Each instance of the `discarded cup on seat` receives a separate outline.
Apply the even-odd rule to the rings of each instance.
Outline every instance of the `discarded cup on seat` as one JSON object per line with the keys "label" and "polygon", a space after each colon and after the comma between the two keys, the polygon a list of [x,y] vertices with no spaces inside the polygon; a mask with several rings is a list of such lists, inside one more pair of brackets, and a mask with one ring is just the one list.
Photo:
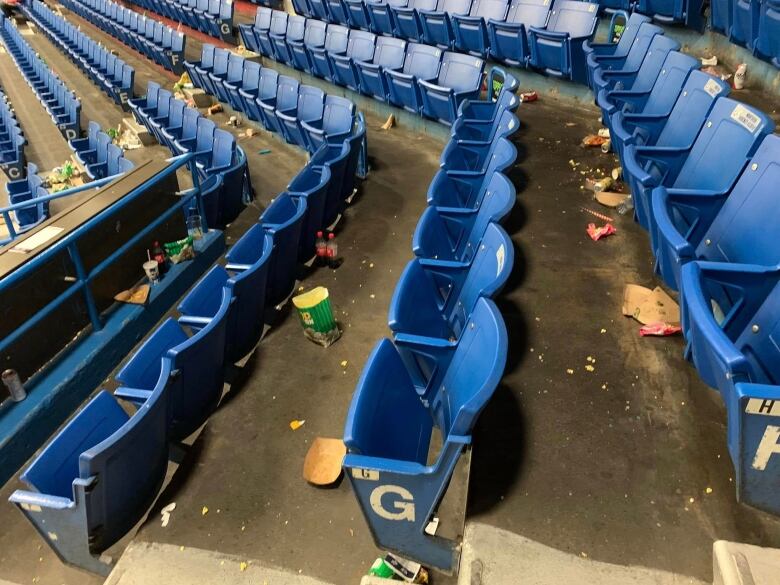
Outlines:
{"label": "discarded cup on seat", "polygon": [[143,263],[143,268],[151,284],[157,284],[159,281],[159,266],[157,260],[150,260]]}

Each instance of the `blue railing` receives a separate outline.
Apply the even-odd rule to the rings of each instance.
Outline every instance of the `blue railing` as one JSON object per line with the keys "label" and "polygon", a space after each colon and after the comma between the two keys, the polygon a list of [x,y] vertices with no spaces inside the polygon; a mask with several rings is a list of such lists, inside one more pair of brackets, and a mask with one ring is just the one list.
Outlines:
{"label": "blue railing", "polygon": [[[107,218],[113,216],[133,202],[148,189],[148,180],[135,188],[120,200],[91,218],[78,228],[58,241],[0,281],[0,296],[14,285],[37,271],[41,266],[60,252],[67,251],[76,271],[76,277],[67,289],[0,341],[0,352],[4,351],[69,299],[79,292],[83,293],[93,332],[100,331],[103,325],[90,285],[95,279],[124,254],[179,210],[184,208],[194,199],[200,216],[205,220],[200,192],[200,183],[193,153],[189,153],[168,159],[171,164],[149,180],[155,183],[174,173],[186,164],[192,174],[193,188],[180,192],[178,201],[88,272],[85,268],[78,247],[79,239]],[[13,230],[8,212],[62,197],[103,185],[116,178],[116,176],[96,181],[76,188],[10,206],[0,210],[8,226]],[[204,222],[203,231],[209,231]]]}

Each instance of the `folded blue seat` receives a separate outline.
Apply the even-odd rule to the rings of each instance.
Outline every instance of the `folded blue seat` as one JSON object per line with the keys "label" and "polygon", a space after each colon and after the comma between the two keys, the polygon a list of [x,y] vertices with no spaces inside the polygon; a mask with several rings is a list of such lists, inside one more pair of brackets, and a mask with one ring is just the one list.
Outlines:
{"label": "folded blue seat", "polygon": [[328,10],[330,17],[330,22],[349,27],[349,10],[344,0],[326,0]]}
{"label": "folded blue seat", "polygon": [[228,96],[229,102],[232,108],[248,115],[244,98],[239,92],[242,90],[248,90],[248,95],[254,99],[259,88],[260,76],[262,67],[259,63],[251,61],[244,60],[240,80],[232,80],[230,70],[227,78],[223,83],[223,88]]}
{"label": "folded blue seat", "polygon": [[532,27],[528,30],[528,39],[530,51],[530,65],[554,77],[563,77],[582,84],[587,83],[587,69],[583,47],[583,42],[593,38],[598,24],[598,5],[571,0],[558,0],[553,7],[546,28]]}
{"label": "folded blue seat", "polygon": [[345,141],[348,145],[350,150],[344,173],[344,179],[342,185],[342,195],[345,200],[348,200],[357,192],[356,181],[357,177],[364,179],[367,174],[367,146],[365,116],[362,112],[358,112],[351,135]]}
{"label": "folded blue seat", "polygon": [[324,22],[310,18],[306,20],[305,26],[305,30],[302,42],[293,38],[287,38],[287,43],[289,48],[293,67],[301,71],[312,73],[311,57],[309,52],[310,48],[320,48],[324,47],[327,26]]}
{"label": "folded blue seat", "polygon": [[286,30],[281,34],[272,32],[269,35],[273,45],[276,60],[290,66],[295,67],[293,60],[292,49],[290,45],[293,41],[302,45],[305,31],[306,19],[302,16],[297,16],[293,15],[288,17]]}
{"label": "folded blue seat", "polygon": [[718,97],[727,96],[730,91],[730,85],[701,71],[692,71],[669,114],[627,113],[616,112],[610,120],[612,146],[623,161],[625,147],[631,144],[638,146],[690,147],[703,124],[706,117]]}
{"label": "folded blue seat", "polygon": [[258,7],[253,24],[245,23],[238,24],[239,34],[242,42],[247,49],[256,53],[260,53],[259,43],[254,31],[268,30],[270,29],[272,14],[271,8]]}
{"label": "folded blue seat", "polygon": [[422,101],[418,80],[434,81],[438,76],[441,64],[442,50],[434,47],[416,43],[408,43],[403,68],[397,71],[387,69],[383,71],[388,90],[388,101],[394,105],[401,107],[416,114],[420,113],[422,106]]}
{"label": "folded blue seat", "polygon": [[420,11],[432,11],[436,9],[437,4],[437,0],[410,0],[406,5],[394,4],[388,4],[389,10],[392,15],[392,22],[394,26],[393,36],[405,39],[412,42],[423,42],[423,30],[420,15]]}
{"label": "folded blue seat", "polygon": [[663,51],[655,51],[651,49],[638,74],[631,86],[621,90],[614,89],[609,91],[603,90],[599,94],[597,101],[602,108],[602,116],[611,132],[611,118],[622,113],[639,113],[650,107],[649,112],[659,111],[669,113],[689,74],[700,67],[700,62],[692,57],[677,51],[669,51],[658,66],[658,62],[664,55]]}
{"label": "folded blue seat", "polygon": [[[504,137],[500,137],[492,142],[463,142],[450,141],[442,152],[440,159],[441,169],[448,171],[468,172],[477,175],[487,176],[489,172],[496,170],[501,171],[513,164],[516,158],[516,149],[512,143]],[[497,166],[497,161],[500,161],[500,166]]]}
{"label": "folded blue seat", "polygon": [[301,121],[301,126],[306,138],[306,148],[312,154],[324,143],[340,144],[351,135],[355,117],[355,106],[352,101],[342,97],[333,95],[325,95],[322,117]]}
{"label": "folded blue seat", "polygon": [[260,101],[267,101],[276,98],[279,76],[277,71],[269,68],[261,68],[258,82],[256,87],[244,87],[239,90],[239,94],[242,99],[243,105],[243,110],[251,120],[258,121],[262,121],[263,119],[259,104]]}
{"label": "folded blue seat", "polygon": [[[655,34],[663,34],[663,30],[659,33],[651,22],[649,17],[634,12],[625,25],[624,29],[617,42],[596,43],[589,41],[584,41],[583,45],[588,71],[588,85],[592,90],[594,86],[593,77],[596,71],[601,68],[605,70],[623,69],[632,49],[637,53],[640,49],[633,49],[638,39],[642,46],[647,47]],[[645,24],[654,28],[648,28]]]}
{"label": "folded blue seat", "polygon": [[305,197],[294,197],[288,193],[281,193],[266,209],[260,217],[260,223],[267,234],[273,235],[273,251],[269,268],[266,293],[269,305],[275,306],[285,300],[293,290],[296,280],[299,249],[302,228],[307,211]]}
{"label": "folded blue seat", "polygon": [[[417,257],[466,265],[471,263],[479,247],[479,243],[490,222],[500,223],[510,212],[516,201],[516,191],[511,182],[501,172],[494,172],[486,183],[477,187],[481,190],[473,195],[460,191],[440,197],[430,203],[421,216],[414,233],[412,244],[413,252]],[[459,184],[453,180],[454,186]]]}
{"label": "folded blue seat", "polygon": [[761,10],[761,0],[733,0],[732,5],[732,19],[731,26],[728,32],[728,37],[731,42],[742,46],[752,50],[754,42],[757,36]]}
{"label": "folded blue seat", "polygon": [[652,208],[656,226],[653,248],[656,255],[656,270],[670,287],[677,290],[680,283],[680,273],[683,266],[693,260],[718,261],[736,263],[780,264],[780,255],[776,260],[772,237],[777,228],[771,219],[775,213],[775,187],[780,176],[780,136],[770,135],[765,138],[755,154],[745,167],[733,188],[726,192],[702,189],[667,189],[661,186],[652,192]]}
{"label": "folded blue seat", "polygon": [[397,284],[388,310],[388,325],[394,335],[402,335],[404,339],[411,337],[440,339],[444,342],[453,342],[459,338],[470,315],[480,297],[493,298],[500,292],[513,268],[514,254],[511,239],[501,227],[494,223],[489,223],[482,234],[472,263],[465,265],[417,257],[408,263]]}
{"label": "folded blue seat", "polygon": [[452,22],[452,18],[457,15],[467,16],[471,8],[472,0],[438,0],[435,9],[417,9],[422,29],[422,42],[430,45],[434,45],[446,50],[454,49],[455,37]]}
{"label": "folded blue seat", "polygon": [[228,311],[225,335],[225,363],[234,363],[250,352],[261,336],[264,323],[263,319],[268,271],[273,249],[273,237],[265,231],[260,224],[254,224],[230,249],[226,256],[227,266],[216,265],[195,285],[177,307],[182,316],[178,323],[197,330],[209,323],[220,310],[223,289],[227,289],[229,295],[232,300]]}
{"label": "folded blue seat", "polygon": [[312,14],[311,15],[312,19],[316,19],[326,24],[334,21],[331,18],[327,0],[309,0]]}
{"label": "folded blue seat", "polygon": [[487,24],[491,19],[500,22],[504,22],[508,9],[508,0],[474,0],[468,15],[453,14],[450,18],[455,38],[454,47],[461,51],[467,52],[473,55],[488,58],[490,43]]}
{"label": "folded blue seat", "polygon": [[634,201],[636,217],[640,224],[652,233],[654,226],[650,205],[650,198],[653,188],[661,186],[678,189],[701,189],[722,192],[728,191],[734,183],[746,162],[754,153],[765,135],[773,131],[775,123],[762,112],[728,98],[719,98],[714,105],[692,147],[637,147],[630,145],[624,150],[624,172],[629,182]]}
{"label": "folded blue seat", "polygon": [[359,30],[351,30],[345,55],[335,54],[328,54],[334,83],[345,86],[354,91],[359,91],[359,82],[356,62],[367,62],[373,58],[376,40],[376,34]]}
{"label": "folded blue seat", "polygon": [[552,4],[551,0],[512,0],[504,20],[492,19],[488,20],[489,48],[490,58],[511,65],[525,67],[530,57],[530,51],[528,43],[527,32],[530,27],[544,28],[548,21]]}
{"label": "folded blue seat", "polygon": [[310,165],[307,164],[293,179],[287,188],[287,193],[294,198],[306,198],[307,213],[301,231],[298,259],[301,262],[307,262],[315,253],[316,232],[327,227],[324,223],[325,208],[327,201],[327,195],[331,176],[330,167]]}
{"label": "folded blue seat", "polygon": [[348,26],[353,29],[370,30],[370,24],[367,5],[365,0],[343,0],[347,11]]}
{"label": "folded blue seat", "polygon": [[651,16],[655,21],[665,24],[682,24],[689,28],[703,32],[704,25],[702,15],[702,0],[637,0],[635,10],[638,12]]}
{"label": "folded blue seat", "polygon": [[486,145],[496,140],[500,137],[508,138],[518,130],[519,126],[519,121],[515,115],[509,110],[505,110],[493,122],[467,123],[464,118],[459,116],[452,128],[451,135],[451,142],[455,142],[460,145],[470,145],[479,146]]}
{"label": "folded blue seat", "polygon": [[183,326],[171,318],[166,319],[141,345],[115,377],[122,386],[114,394],[137,404],[142,404],[149,399],[169,360],[171,370],[178,373],[169,389],[169,435],[172,440],[180,440],[190,435],[205,422],[219,402],[223,391],[225,340],[228,313],[231,303],[231,298],[228,290],[222,289],[219,307],[214,316],[189,336]]}
{"label": "folded blue seat", "polygon": [[99,559],[100,554],[124,536],[145,516],[158,494],[166,475],[168,459],[168,437],[167,426],[171,362],[164,358],[158,366],[159,377],[152,386],[152,390],[133,415],[129,415],[107,391],[101,390],[50,440],[20,477],[30,490],[15,490],[9,499],[27,518],[59,558],[69,565],[106,576],[112,567]]}
{"label": "folded blue seat", "polygon": [[185,70],[188,74],[192,83],[196,87],[203,88],[204,84],[202,78],[210,72],[213,66],[214,57],[216,46],[209,44],[202,44],[201,60],[198,62],[190,62],[185,60],[183,65]]}
{"label": "folded blue seat", "polygon": [[645,23],[640,26],[635,39],[626,56],[613,58],[605,57],[598,62],[593,70],[589,70],[589,85],[597,97],[601,90],[622,89],[629,87],[633,83],[643,64],[654,52],[659,53],[653,61],[658,62],[661,53],[678,50],[681,45],[669,37],[665,37],[663,29],[650,23]]}
{"label": "folded blue seat", "polygon": [[286,109],[277,108],[275,112],[282,134],[287,142],[306,149],[308,142],[302,123],[322,119],[326,95],[321,89],[306,85],[302,85],[298,87],[297,103]]}
{"label": "folded blue seat", "polygon": [[397,26],[395,22],[395,16],[391,7],[395,6],[404,8],[408,5],[408,0],[364,0],[364,4],[368,13],[369,25],[370,30],[378,35],[394,36],[397,30]]}
{"label": "folded blue seat", "polygon": [[341,25],[332,24],[327,27],[325,42],[323,47],[307,47],[311,65],[311,73],[314,75],[335,83],[331,64],[331,60],[334,56],[346,54],[349,38],[349,29]]}
{"label": "folded blue seat", "polygon": [[298,99],[299,83],[296,79],[286,76],[279,76],[275,95],[271,97],[265,98],[258,97],[255,101],[259,107],[258,111],[261,121],[266,129],[272,132],[282,135],[282,131],[278,117],[276,115],[276,111],[284,111],[296,107]]}
{"label": "folded blue seat", "polygon": [[[498,385],[505,365],[508,341],[503,319],[492,301],[483,298],[478,301],[459,343],[449,344],[391,342],[386,339],[379,342],[368,359],[352,399],[345,426],[344,442],[349,451],[342,462],[377,546],[423,563],[450,571],[455,561],[457,543],[440,536],[432,537],[425,532],[430,516],[441,500],[460,456],[471,440],[470,435],[478,417]],[[434,375],[423,388],[412,361],[429,355],[434,365]],[[442,445],[429,466],[430,443],[434,426],[440,431]],[[377,504],[387,493],[395,504],[392,513]],[[388,417],[392,413],[404,413],[402,418]]]}
{"label": "folded blue seat", "polygon": [[475,57],[452,52],[444,52],[438,76],[435,82],[422,79],[418,81],[422,102],[421,111],[423,115],[449,125],[456,119],[459,106],[466,99],[475,99],[479,97],[484,69],[484,60]]}
{"label": "folded blue seat", "polygon": [[406,41],[380,35],[377,39],[372,60],[353,60],[359,78],[360,92],[382,101],[387,101],[388,88],[384,72],[386,70],[400,71],[403,67],[406,53]]}
{"label": "folded blue seat", "polygon": [[780,68],[780,2],[777,0],[763,0],[760,5],[760,14],[759,21],[755,43],[753,47],[754,52],[759,56],[769,61],[776,67]]}
{"label": "folded blue seat", "polygon": [[[504,111],[508,110],[514,113],[518,109],[520,101],[516,94],[519,84],[518,79],[497,67],[493,67],[488,77],[488,87],[493,88],[493,92],[489,92],[488,99],[483,101],[465,99],[461,104],[458,111],[458,119],[451,132],[451,136],[455,137],[458,131],[455,127],[468,126],[477,126],[487,124],[493,124],[498,116],[502,115]],[[496,74],[504,78],[497,95],[494,100],[491,94],[495,92]]]}
{"label": "folded blue seat", "polygon": [[179,108],[174,108],[172,112],[172,116],[169,120],[169,126],[160,129],[160,133],[163,140],[161,143],[168,147],[172,153],[176,153],[175,141],[179,139],[187,133],[186,131],[191,128],[193,133],[197,127],[197,121],[201,116],[199,112],[194,108],[190,108],[185,106],[181,110],[181,116],[175,115]]}
{"label": "folded blue seat", "polygon": [[319,168],[327,168],[330,172],[323,218],[323,227],[332,226],[336,221],[343,207],[347,195],[344,190],[346,170],[350,161],[351,146],[348,139],[339,144],[325,143],[312,155],[308,165]]}
{"label": "folded blue seat", "polygon": [[293,8],[296,14],[308,17],[314,16],[310,4],[308,0],[292,0]]}

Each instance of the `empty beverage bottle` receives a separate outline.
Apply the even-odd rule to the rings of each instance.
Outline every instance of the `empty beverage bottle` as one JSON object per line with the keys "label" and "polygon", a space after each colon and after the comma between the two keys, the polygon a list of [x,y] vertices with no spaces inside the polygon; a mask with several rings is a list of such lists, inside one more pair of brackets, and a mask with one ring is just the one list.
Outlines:
{"label": "empty beverage bottle", "polygon": [[322,231],[316,231],[316,238],[315,245],[316,253],[315,264],[319,266],[324,266],[327,262],[327,244]]}
{"label": "empty beverage bottle", "polygon": [[335,234],[330,232],[328,236],[327,249],[327,259],[328,265],[332,268],[336,268],[338,265],[338,245],[335,239]]}

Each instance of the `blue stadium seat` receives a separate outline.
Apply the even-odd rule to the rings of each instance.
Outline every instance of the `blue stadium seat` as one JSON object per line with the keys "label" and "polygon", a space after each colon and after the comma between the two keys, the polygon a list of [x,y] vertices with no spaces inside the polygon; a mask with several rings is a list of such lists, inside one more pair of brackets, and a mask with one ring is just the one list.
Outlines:
{"label": "blue stadium seat", "polygon": [[142,404],[149,399],[165,366],[166,358],[171,362],[170,369],[178,373],[169,389],[169,433],[172,440],[180,440],[190,435],[205,422],[220,400],[223,391],[225,340],[228,312],[231,302],[229,292],[223,288],[218,310],[210,320],[190,336],[182,325],[172,318],[166,319],[141,345],[116,375],[116,380],[122,385],[114,394],[135,404]]}
{"label": "blue stadium seat", "polygon": [[703,32],[702,6],[702,0],[637,0],[635,8],[637,12],[651,16],[657,22],[665,24],[682,24],[690,28]]}
{"label": "blue stadium seat", "polygon": [[269,205],[260,217],[260,222],[265,232],[273,237],[273,252],[269,268],[266,293],[269,305],[275,306],[285,300],[293,290],[296,282],[297,266],[301,233],[307,211],[306,197],[294,197],[288,193],[282,193]]}
{"label": "blue stadium seat", "polygon": [[276,97],[279,76],[277,71],[269,68],[261,68],[259,79],[256,87],[244,87],[238,91],[243,101],[243,110],[251,120],[258,121],[262,121],[263,119],[258,102],[273,99]]}
{"label": "blue stadium seat", "polygon": [[6,182],[5,189],[8,196],[8,201],[11,205],[31,199],[38,194],[37,190],[44,182],[38,174],[38,167],[33,163],[27,162],[25,176],[26,177]]}
{"label": "blue stadium seat", "polygon": [[757,36],[761,10],[761,0],[733,0],[732,7],[732,20],[731,27],[729,31],[729,40],[733,43],[738,44],[752,50],[754,41]]}
{"label": "blue stadium seat", "polygon": [[312,74],[311,56],[308,50],[313,49],[324,48],[326,32],[326,24],[322,21],[311,19],[306,19],[304,36],[302,42],[296,39],[290,38],[286,39],[290,52],[292,60],[292,66],[297,69]]}
{"label": "blue stadium seat", "polygon": [[311,17],[323,22],[324,24],[332,22],[327,0],[308,0],[312,11]]}
{"label": "blue stadium seat", "polygon": [[241,56],[232,53],[229,55],[227,68],[224,74],[214,72],[210,76],[214,89],[215,95],[220,102],[230,105],[240,111],[231,101],[228,85],[239,86],[242,80],[245,61]]}
{"label": "blue stadium seat", "polygon": [[452,18],[457,15],[467,16],[471,8],[472,0],[438,0],[435,9],[417,9],[422,29],[422,42],[430,45],[434,45],[446,50],[454,49],[455,37],[452,22]]}
{"label": "blue stadium seat", "polygon": [[236,152],[236,140],[233,134],[227,131],[218,128],[214,130],[213,141],[213,145],[211,153],[207,160],[204,160],[198,167],[203,173],[206,176],[227,172],[233,166]]}
{"label": "blue stadium seat", "polygon": [[588,71],[588,85],[593,90],[593,76],[597,68],[602,67],[608,70],[620,68],[624,68],[626,59],[642,29],[642,25],[650,23],[651,18],[637,13],[633,13],[625,24],[625,28],[621,34],[618,42],[597,43],[586,40],[583,44],[583,50],[585,54]]}
{"label": "blue stadium seat", "polygon": [[168,459],[168,438],[167,425],[171,363],[166,359],[157,365],[158,378],[152,385],[153,390],[132,415],[128,414],[107,391],[101,390],[57,433],[23,473],[21,479],[32,491],[16,490],[8,499],[18,507],[60,559],[67,564],[89,571],[107,575],[111,567],[99,559],[99,554],[119,540],[143,518],[156,498],[166,475]]}
{"label": "blue stadium seat", "polygon": [[276,111],[284,111],[296,107],[298,98],[299,83],[296,79],[286,76],[279,76],[275,96],[267,98],[257,98],[256,103],[259,107],[258,112],[264,127],[268,130],[281,135],[282,131],[278,119],[276,115]]}
{"label": "blue stadium seat", "polygon": [[776,203],[773,194],[780,176],[780,137],[770,134],[764,140],[732,189],[724,191],[701,189],[667,189],[661,186],[652,192],[652,208],[656,226],[653,249],[656,254],[656,270],[670,287],[677,291],[680,283],[680,271],[685,264],[693,260],[720,261],[734,263],[780,264],[780,255],[776,259],[772,237],[777,229],[772,220]]}
{"label": "blue stadium seat", "polygon": [[624,150],[629,143],[637,146],[690,147],[717,97],[727,96],[731,87],[726,83],[700,71],[692,71],[688,78],[669,115],[638,114],[617,112],[611,119],[611,138],[613,147],[622,161]]}
{"label": "blue stadium seat", "polygon": [[405,6],[398,4],[388,4],[389,10],[392,15],[392,21],[394,25],[394,36],[405,39],[412,42],[423,42],[423,34],[422,25],[419,12],[425,10],[432,11],[436,9],[437,4],[437,0],[410,0]]}
{"label": "blue stadium seat", "polygon": [[[505,365],[507,352],[507,333],[500,313],[492,301],[483,298],[478,301],[463,335],[457,344],[392,343],[387,339],[380,341],[368,359],[352,399],[345,426],[344,441],[348,451],[343,465],[378,547],[444,570],[452,570],[457,544],[440,536],[428,536],[424,530],[430,520],[429,516],[441,500],[460,455],[472,439],[470,435],[478,417],[498,385]],[[435,366],[433,377],[422,388],[416,372],[410,371],[410,362],[428,355]],[[443,444],[436,459],[428,466],[428,455],[434,425],[440,431]],[[385,501],[393,502],[391,509],[382,508],[383,495]],[[388,416],[392,413],[403,414],[401,418]]]}
{"label": "blue stadium seat", "polygon": [[389,306],[388,325],[394,335],[400,334],[405,337],[432,338],[451,343],[460,338],[479,297],[493,298],[500,292],[513,268],[514,254],[511,239],[501,227],[490,222],[479,236],[480,241],[471,264],[455,264],[450,262],[416,258],[408,263],[398,282]]}
{"label": "blue stadium seat", "polygon": [[[590,78],[589,83],[591,88],[597,96],[602,89],[624,88],[632,84],[647,57],[652,57],[653,52],[662,53],[680,49],[680,44],[665,35],[663,29],[653,24],[645,23],[640,26],[635,39],[626,56],[614,58],[604,58],[599,61],[595,69],[589,71]],[[660,54],[648,61],[659,63]]]}
{"label": "blue stadium seat", "polygon": [[344,0],[325,0],[330,16],[330,22],[349,27],[349,10]]}
{"label": "blue stadium seat", "polygon": [[179,320],[180,324],[188,326],[196,331],[209,323],[219,311],[224,288],[232,300],[228,311],[225,338],[225,363],[235,363],[249,352],[261,337],[264,323],[263,318],[268,271],[273,248],[273,237],[265,232],[261,224],[254,224],[230,249],[226,257],[226,266],[214,266],[190,291],[177,307],[182,316]]}
{"label": "blue stadium seat", "polygon": [[282,134],[287,142],[298,146],[302,148],[306,148],[308,141],[303,123],[322,119],[326,96],[322,90],[313,86],[301,85],[298,90],[297,103],[290,108],[282,110],[277,108],[275,112]]}
{"label": "blue stadium seat", "polygon": [[248,49],[256,53],[266,56],[272,56],[272,49],[269,36],[273,13],[272,9],[265,7],[258,7],[253,26],[239,24],[239,30],[245,45]]}
{"label": "blue stadium seat", "polygon": [[[498,139],[490,142],[462,142],[450,141],[442,152],[440,159],[441,168],[446,171],[468,172],[477,175],[485,176],[490,172],[497,170],[503,170],[515,162],[516,156],[516,149],[510,141],[503,137],[499,137]],[[496,160],[501,161],[501,166],[496,167]]]}
{"label": "blue stadium seat", "polygon": [[[511,182],[501,172],[494,172],[486,183],[477,187],[482,191],[471,197],[461,191],[452,193],[451,199],[439,198],[425,209],[419,220],[413,236],[412,246],[414,254],[421,258],[467,265],[471,263],[479,247],[479,243],[490,222],[500,223],[510,212],[516,201],[516,191]],[[460,195],[465,197],[455,200]],[[459,184],[453,180],[454,186]]]}
{"label": "blue stadium seat", "polygon": [[602,109],[602,115],[607,127],[611,130],[611,118],[619,112],[628,113],[644,111],[648,107],[652,113],[657,108],[668,114],[677,98],[690,72],[699,68],[700,62],[692,57],[677,51],[669,51],[659,66],[658,61],[664,55],[663,51],[651,49],[652,54],[649,52],[635,80],[624,89],[603,90],[599,93],[597,102]]}
{"label": "blue stadium seat", "polygon": [[514,113],[518,109],[520,101],[516,94],[519,84],[517,78],[494,66],[488,76],[488,87],[493,87],[496,74],[500,75],[503,79],[502,85],[494,101],[490,95],[488,100],[480,101],[467,99],[462,102],[458,111],[458,120],[452,131],[451,135],[455,136],[457,132],[455,126],[478,126],[484,124],[492,124],[506,109]]}
{"label": "blue stadium seat", "polygon": [[490,46],[489,50],[491,58],[510,65],[525,67],[530,57],[527,32],[531,27],[542,28],[546,27],[550,14],[552,4],[551,0],[512,0],[504,21],[492,18],[488,21],[488,29]]}
{"label": "blue stadium seat", "polygon": [[554,77],[563,77],[582,84],[587,83],[587,69],[583,47],[585,41],[593,38],[598,24],[598,5],[571,0],[559,0],[553,6],[546,28],[530,27],[528,31],[528,39],[530,51],[530,65]]}
{"label": "blue stadium seat", "polygon": [[316,167],[324,167],[330,171],[330,175],[323,218],[323,226],[330,226],[334,224],[343,207],[346,196],[344,190],[346,169],[349,163],[350,149],[350,144],[347,140],[340,144],[325,143],[312,155],[308,165]]}
{"label": "blue stadium seat", "polygon": [[283,55],[279,55],[276,50],[278,45],[278,40],[282,38],[282,45],[284,46],[283,40],[287,31],[289,15],[283,10],[273,10],[270,28],[268,32],[269,50],[270,51],[268,56],[278,61],[283,61]]}
{"label": "blue stadium seat", "polygon": [[508,0],[474,0],[468,15],[453,14],[450,19],[455,37],[454,47],[461,51],[486,59],[489,53],[490,45],[487,24],[490,19],[500,22],[504,22],[508,9]]}
{"label": "blue stadium seat", "polygon": [[345,142],[348,143],[350,151],[345,168],[344,174],[344,178],[341,189],[344,199],[349,199],[356,193],[356,177],[365,178],[367,173],[367,152],[366,129],[365,118],[362,112],[358,112],[355,122],[354,128],[350,136]]}
{"label": "blue stadium seat", "polygon": [[711,29],[725,35],[728,35],[732,25],[733,9],[733,0],[711,0],[710,5],[710,25]]}
{"label": "blue stadium seat", "polygon": [[175,142],[183,137],[194,137],[196,132],[198,119],[201,117],[200,113],[194,108],[185,107],[182,114],[182,117],[179,123],[175,125],[175,121],[171,121],[171,126],[162,129],[161,133],[164,139],[164,143],[172,153],[177,153]]}
{"label": "blue stadium seat", "polygon": [[449,125],[455,121],[460,104],[466,99],[475,99],[479,97],[484,69],[484,60],[475,57],[452,52],[444,52],[438,76],[435,82],[422,79],[418,80],[422,101],[421,111],[423,115]]}
{"label": "blue stadium seat", "polygon": [[202,78],[210,72],[213,66],[213,62],[216,49],[215,45],[207,44],[202,45],[201,61],[193,63],[185,60],[184,67],[189,76],[191,81],[195,87],[203,88],[204,84]]}
{"label": "blue stadium seat", "polygon": [[652,233],[654,226],[650,206],[651,189],[660,186],[678,189],[701,189],[724,192],[730,189],[746,162],[755,152],[764,136],[775,129],[772,120],[757,110],[728,98],[718,98],[691,148],[644,147],[627,146],[624,152],[624,172],[631,187],[637,221]]}
{"label": "blue stadium seat", "polygon": [[406,50],[406,41],[380,35],[376,40],[376,44],[372,60],[355,60],[354,65],[357,71],[361,93],[371,96],[381,101],[387,101],[388,89],[384,71],[388,70],[399,71],[403,68]]}
{"label": "blue stadium seat", "polygon": [[345,55],[328,53],[334,83],[345,86],[354,91],[359,91],[359,82],[356,62],[369,62],[373,58],[376,40],[376,36],[372,33],[359,30],[351,30]]}
{"label": "blue stadium seat", "polygon": [[111,142],[110,136],[104,132],[100,131],[97,136],[96,142],[94,150],[84,151],[80,153],[76,153],[76,157],[80,164],[88,169],[92,165],[105,162],[107,155],[108,146]]}
{"label": "blue stadium seat", "polygon": [[305,134],[306,140],[306,148],[312,154],[323,144],[327,142],[340,145],[351,133],[353,127],[355,115],[355,104],[351,101],[340,96],[328,95],[325,98],[322,116],[314,119],[301,121],[301,127]]}
{"label": "blue stadium seat", "polygon": [[240,81],[231,81],[230,76],[223,83],[223,87],[227,94],[231,107],[236,110],[248,115],[244,98],[240,93],[241,89],[248,90],[248,94],[252,99],[256,98],[256,94],[259,87],[260,77],[262,66],[258,63],[246,60],[243,62],[242,75]]}
{"label": "blue stadium seat", "polygon": [[420,113],[422,106],[422,101],[418,80],[434,81],[438,78],[443,50],[418,43],[408,43],[402,71],[396,71],[387,69],[383,71],[388,90],[388,101],[394,105],[401,107],[416,114]]}
{"label": "blue stadium seat", "polygon": [[206,73],[201,73],[201,79],[204,85],[203,86],[204,91],[213,96],[218,96],[216,85],[220,79],[226,75],[230,60],[231,54],[227,49],[215,49],[214,62],[210,71]]}
{"label": "blue stadium seat", "polygon": [[323,48],[315,47],[307,47],[311,64],[311,73],[328,81],[335,82],[331,65],[331,60],[333,56],[346,54],[349,38],[349,30],[346,26],[332,24],[327,27],[325,42]]}
{"label": "blue stadium seat", "polygon": [[149,80],[147,87],[147,92],[145,96],[129,100],[128,104],[138,123],[148,128],[147,123],[149,117],[148,112],[156,112],[158,98],[161,88],[159,84]]}
{"label": "blue stadium seat", "polygon": [[292,4],[295,11],[298,15],[302,15],[308,17],[314,16],[312,9],[308,0],[293,0]]}
{"label": "blue stadium seat", "polygon": [[286,31],[282,34],[275,33],[272,31],[269,35],[273,44],[275,57],[277,61],[294,67],[292,51],[290,44],[292,42],[302,44],[305,31],[306,19],[302,16],[292,15],[287,18],[287,26]]}
{"label": "blue stadium seat", "polygon": [[754,52],[759,56],[771,62],[775,67],[780,68],[780,3],[776,0],[763,0],[760,5],[760,15],[756,40],[754,47]]}
{"label": "blue stadium seat", "polygon": [[322,166],[306,165],[293,179],[287,188],[288,194],[294,198],[305,198],[307,210],[306,217],[301,229],[301,233],[298,257],[299,262],[307,262],[315,252],[316,232],[327,227],[324,223],[325,208],[327,201],[327,196],[331,175],[329,167]]}
{"label": "blue stadium seat", "polygon": [[393,6],[405,8],[408,4],[408,0],[363,0],[368,13],[369,25],[370,30],[378,35],[395,36],[397,31],[397,26],[395,20],[395,15],[392,9]]}
{"label": "blue stadium seat", "polygon": [[[48,203],[37,203],[35,205],[16,210],[12,212],[12,216],[16,223],[15,232],[19,234],[26,232],[32,229],[48,219]],[[11,197],[9,203],[14,204],[37,199],[49,195],[46,189],[39,185],[30,188],[29,193],[19,194]]]}
{"label": "blue stadium seat", "polygon": [[367,6],[365,0],[343,0],[347,10],[348,26],[352,29],[360,29],[366,31],[370,31],[370,24]]}
{"label": "blue stadium seat", "polygon": [[504,110],[493,122],[467,123],[465,119],[459,116],[452,127],[451,134],[451,141],[461,145],[486,145],[501,137],[507,138],[516,132],[519,127],[519,121],[515,115],[509,110]]}

